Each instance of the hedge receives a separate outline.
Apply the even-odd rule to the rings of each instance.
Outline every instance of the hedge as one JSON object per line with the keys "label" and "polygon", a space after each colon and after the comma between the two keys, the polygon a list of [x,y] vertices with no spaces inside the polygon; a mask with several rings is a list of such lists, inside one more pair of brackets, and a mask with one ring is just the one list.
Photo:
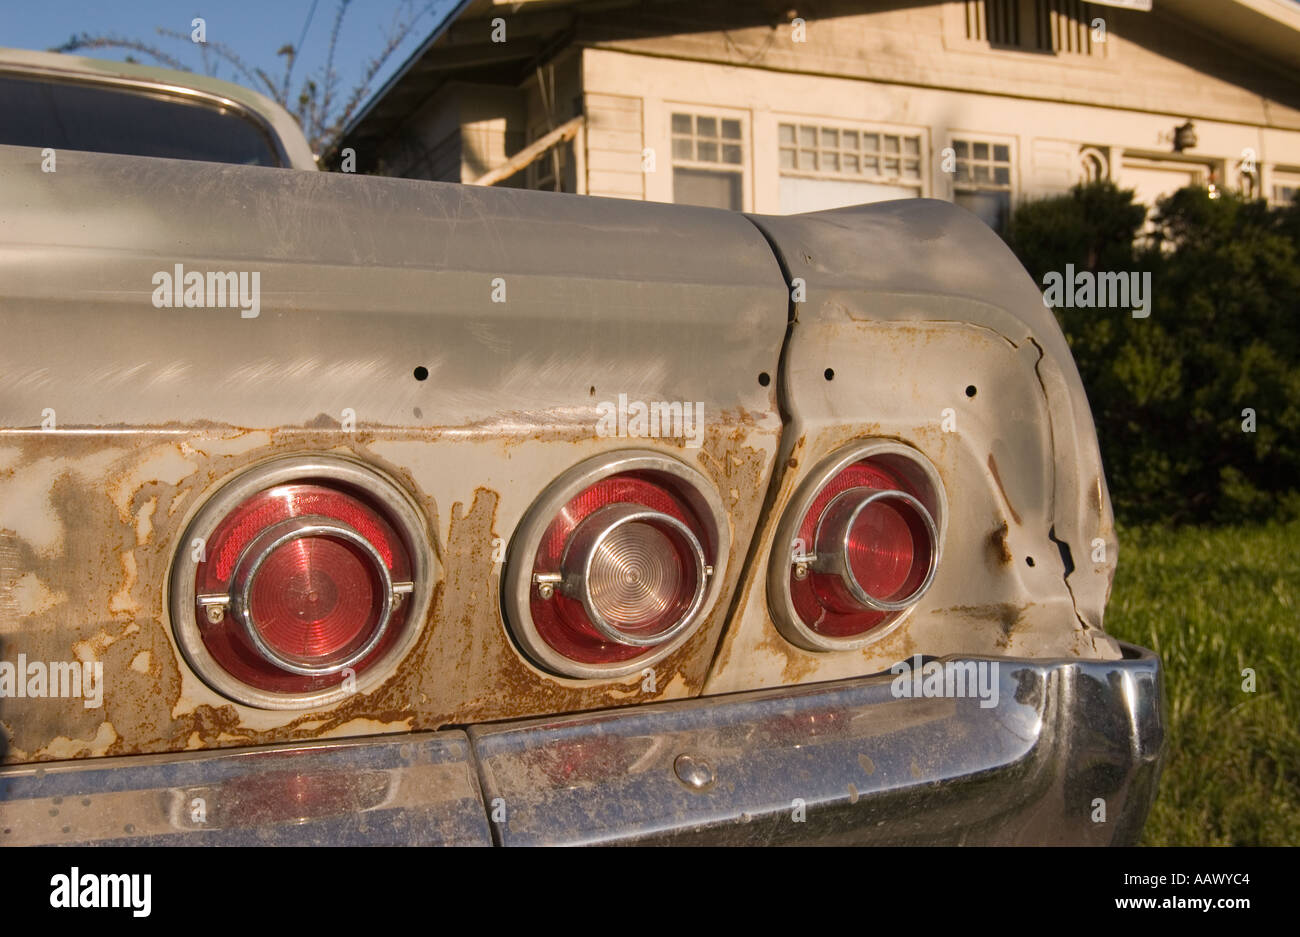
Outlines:
{"label": "hedge", "polygon": [[1117,516],[1128,522],[1227,522],[1300,514],[1300,204],[1279,208],[1232,193],[1188,187],[1158,201],[1147,224],[1147,210],[1111,182],[1078,185],[1067,194],[1020,204],[1003,235],[1037,283],[1051,285],[1070,263],[1076,272],[1150,274],[1151,291],[1146,317],[1135,317],[1130,308],[1053,307],[1074,354],[1090,399]]}

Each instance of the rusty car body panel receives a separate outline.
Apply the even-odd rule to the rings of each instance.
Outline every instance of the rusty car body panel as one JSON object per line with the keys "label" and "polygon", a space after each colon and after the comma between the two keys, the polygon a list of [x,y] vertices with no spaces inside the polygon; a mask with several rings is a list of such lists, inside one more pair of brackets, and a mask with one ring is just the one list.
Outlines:
{"label": "rusty car body panel", "polygon": [[858,437],[898,439],[919,448],[937,468],[950,495],[945,557],[932,587],[901,628],[866,648],[829,654],[803,651],[782,640],[771,620],[763,593],[775,524],[768,525],[742,588],[743,599],[708,680],[706,692],[724,692],[878,672],[913,654],[1004,653],[1013,656],[1115,659],[1119,648],[1100,628],[1118,554],[1111,511],[1086,396],[1058,326],[1029,279],[1003,275],[1019,263],[996,235],[975,218],[939,201],[913,199],[813,214],[755,219],[777,252],[788,279],[805,284],[806,300],[795,305],[783,363],[783,412],[788,414],[780,458],[781,473],[769,519],[779,516],[795,487],[820,458]]}
{"label": "rusty car body panel", "polygon": [[[102,709],[84,709],[80,700],[7,700],[0,717],[11,729],[9,761],[168,751],[398,731],[690,696],[701,689],[769,480],[781,429],[774,388],[759,385],[758,374],[777,370],[787,293],[760,233],[743,216],[694,211],[709,252],[679,233],[681,210],[650,204],[629,219],[622,203],[554,198],[545,194],[223,166],[69,152],[61,162],[59,180],[32,191],[8,216],[23,242],[0,248],[10,341],[3,351],[0,526],[10,556],[0,594],[8,610],[4,652],[31,660],[102,659],[108,674]],[[380,688],[323,712],[269,712],[231,703],[191,674],[177,653],[166,607],[167,572],[189,518],[210,492],[234,473],[272,457],[305,452],[346,453],[401,480],[423,508],[441,575],[421,638],[402,670]],[[511,645],[496,602],[504,543],[546,481],[589,455],[632,448],[676,453],[714,481],[733,525],[728,587],[711,616],[686,646],[656,667],[655,691],[642,692],[643,676],[596,682],[558,678],[531,665]],[[261,270],[263,308],[256,319],[241,319],[238,310],[156,309],[149,303],[153,271],[171,268],[177,244],[199,237],[186,266]],[[685,440],[605,438],[596,435],[598,403],[621,392],[635,398],[699,400],[710,416],[698,449]],[[0,187],[40,173],[25,151],[7,147],[0,156]],[[196,183],[210,222],[198,236],[188,220]],[[377,220],[369,229],[337,222],[364,214]],[[492,302],[493,279],[504,279],[507,302]],[[58,430],[41,430],[44,410],[56,412]],[[341,429],[345,410],[355,414],[355,432]]]}
{"label": "rusty car body panel", "polygon": [[[0,697],[0,842],[917,842],[1134,842],[1153,798],[1163,738],[1159,661],[1104,634],[1102,618],[1117,557],[1111,509],[1086,398],[1063,335],[1014,257],[978,219],[946,203],[918,199],[785,218],[504,189],[78,152],[60,153],[57,173],[42,172],[39,150],[0,145],[0,657],[103,664],[102,699]],[[238,473],[284,456],[329,454],[371,466],[402,488],[422,516],[434,574],[412,649],[384,679],[327,706],[267,709],[230,700],[193,670],[178,643],[168,581],[192,517]],[[553,675],[520,651],[501,612],[502,562],[528,508],[554,478],[596,454],[663,453],[700,471],[720,497],[730,530],[719,599],[690,639],[642,673],[586,680]],[[934,465],[947,495],[943,552],[931,590],[881,638],[854,650],[806,651],[781,636],[764,592],[782,513],[815,463],[852,442],[879,439],[909,445]],[[970,700],[890,699],[886,670],[911,657],[1001,664],[1007,707],[991,713]],[[699,438],[611,437],[598,431],[600,404],[618,397],[696,402],[707,416]],[[259,309],[157,306],[154,275],[177,268],[258,273]],[[1096,829],[1083,821],[1091,796],[1112,798],[1112,825]],[[819,815],[812,825],[787,825],[792,797]],[[1030,784],[1011,807],[997,801],[1014,784]],[[679,757],[703,767],[683,780]]]}

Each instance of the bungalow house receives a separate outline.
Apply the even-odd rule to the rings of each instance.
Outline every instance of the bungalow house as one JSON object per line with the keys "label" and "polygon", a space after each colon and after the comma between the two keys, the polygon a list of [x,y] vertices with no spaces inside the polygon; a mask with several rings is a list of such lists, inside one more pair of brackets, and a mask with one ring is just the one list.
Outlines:
{"label": "bungalow house", "polygon": [[358,172],[713,206],[762,213],[788,213],[911,196],[953,199],[996,226],[1018,199],[1060,192],[1082,179],[1111,178],[1147,202],[1187,184],[1237,188],[1282,203],[1300,190],[1300,3],[1288,0],[579,0],[468,0],[452,5],[422,46],[358,114],[327,161],[338,165],[348,149]]}

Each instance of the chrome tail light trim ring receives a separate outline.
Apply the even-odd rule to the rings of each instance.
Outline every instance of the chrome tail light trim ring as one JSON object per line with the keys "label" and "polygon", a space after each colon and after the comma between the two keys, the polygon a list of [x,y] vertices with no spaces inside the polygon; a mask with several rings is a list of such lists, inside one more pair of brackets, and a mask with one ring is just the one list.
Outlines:
{"label": "chrome tail light trim ring", "polygon": [[[937,567],[938,529],[929,513],[919,499],[905,492],[894,490],[855,488],[840,493],[830,503],[819,520],[816,534],[817,552],[813,567],[816,571],[838,576],[851,595],[865,608],[885,612],[905,611],[921,598],[932,583]],[[900,599],[891,601],[871,594],[860,583],[849,560],[851,530],[861,513],[872,504],[890,501],[902,502],[920,520],[928,540],[927,551],[929,555],[926,572],[922,581],[912,592]]]}
{"label": "chrome tail light trim ring", "polygon": [[[166,581],[170,630],[187,665],[202,681],[222,696],[253,708],[273,710],[310,710],[333,705],[355,694],[369,691],[391,677],[400,661],[415,647],[422,631],[440,569],[432,551],[428,525],[416,502],[387,474],[350,456],[327,454],[300,454],[279,457],[244,470],[215,486],[211,493],[198,499],[176,548]],[[279,693],[248,685],[225,670],[209,653],[201,636],[208,610],[232,606],[234,597],[197,596],[195,589],[196,560],[194,543],[206,543],[224,518],[242,503],[267,488],[311,481],[333,484],[359,493],[383,509],[398,534],[405,540],[411,560],[411,582],[392,583],[393,600],[409,608],[403,632],[381,659],[351,680],[326,689],[301,693]]]}
{"label": "chrome tail light trim ring", "polygon": [[[525,657],[533,664],[555,675],[585,680],[618,678],[638,673],[672,653],[694,634],[714,609],[725,581],[731,541],[730,521],[715,486],[703,473],[671,456],[650,450],[618,450],[589,458],[565,471],[538,496],[512,534],[501,577],[501,599],[505,628]],[[541,539],[559,511],[577,494],[607,477],[630,472],[641,472],[664,477],[706,527],[704,595],[694,616],[674,635],[629,661],[607,664],[577,662],[556,651],[539,634],[530,615],[530,594],[535,583],[534,564]],[[564,588],[549,576],[535,579],[541,595]]]}
{"label": "chrome tail light trim ring", "polygon": [[[796,539],[804,518],[827,484],[849,466],[870,458],[902,476],[919,494],[918,499],[936,530],[931,559],[936,575],[941,559],[947,524],[947,499],[942,479],[930,461],[914,447],[893,440],[865,439],[836,450],[816,464],[799,484],[783,510],[777,525],[768,563],[767,580],[768,610],[774,624],[785,639],[802,649],[820,652],[858,649],[879,641],[897,629],[916,606],[912,603],[902,610],[892,613],[895,617],[859,636],[839,638],[822,635],[804,624],[795,608],[790,588],[792,569],[797,577],[801,564],[805,573],[817,563],[815,544],[798,544]],[[933,576],[928,576],[926,588],[933,582]]]}
{"label": "chrome tail light trim ring", "polygon": [[[306,516],[286,519],[263,530],[247,545],[236,562],[232,582],[231,611],[258,653],[271,664],[289,672],[304,675],[327,675],[340,672],[366,658],[381,641],[391,619],[394,608],[394,584],[383,558],[370,542],[350,526],[327,517]],[[274,649],[266,640],[253,615],[252,602],[253,585],[266,560],[279,548],[293,541],[313,537],[325,537],[345,541],[360,550],[374,567],[380,582],[381,608],[366,642],[342,660],[315,666],[292,659]]]}
{"label": "chrome tail light trim ring", "polygon": [[[563,588],[566,593],[582,603],[585,612],[595,628],[610,641],[632,646],[651,647],[671,640],[693,624],[703,604],[708,583],[707,562],[703,547],[687,525],[664,513],[627,504],[612,504],[598,510],[585,520],[573,534],[566,549],[565,566],[569,566],[569,555],[574,553],[578,566],[564,574]],[[602,545],[623,525],[641,523],[670,528],[687,547],[693,568],[695,582],[691,602],[669,627],[648,635],[630,633],[609,620],[599,607],[590,590],[592,566]]]}

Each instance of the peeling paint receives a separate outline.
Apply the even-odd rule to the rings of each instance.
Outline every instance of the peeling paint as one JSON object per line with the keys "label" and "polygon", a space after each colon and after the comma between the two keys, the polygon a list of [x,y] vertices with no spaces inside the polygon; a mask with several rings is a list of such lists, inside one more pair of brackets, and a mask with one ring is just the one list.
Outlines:
{"label": "peeling paint", "polygon": [[33,573],[23,573],[12,578],[16,570],[5,567],[0,572],[0,603],[0,633],[18,633],[23,627],[21,619],[45,613],[59,604],[67,601],[66,593],[52,590]]}
{"label": "peeling paint", "polygon": [[[364,734],[435,729],[450,724],[610,707],[698,694],[726,615],[728,594],[688,642],[656,666],[657,692],[644,694],[638,680],[577,681],[547,675],[519,655],[501,619],[497,597],[500,567],[493,554],[545,483],[520,483],[518,465],[529,464],[529,478],[550,478],[600,447],[650,445],[692,461],[718,486],[733,525],[729,580],[738,578],[749,531],[756,526],[780,426],[770,416],[721,410],[697,451],[670,440],[602,440],[593,436],[594,423],[534,429],[526,438],[468,434],[452,428],[393,429],[362,426],[353,436],[303,426],[266,434],[209,425],[186,434],[144,432],[115,434],[112,454],[91,450],[83,436],[22,435],[19,465],[61,468],[57,479],[43,481],[50,525],[0,531],[0,550],[8,550],[25,577],[66,590],[63,600],[31,614],[14,634],[18,650],[47,659],[101,660],[105,675],[104,709],[93,714],[64,700],[0,700],[0,722],[9,738],[6,762],[195,749]],[[178,653],[168,620],[165,575],[188,519],[210,492],[243,468],[286,453],[346,452],[385,471],[416,496],[430,521],[433,549],[446,573],[436,586],[419,640],[391,677],[371,690],[319,711],[258,711],[226,700],[196,679]],[[440,504],[425,491],[456,491],[470,466],[491,466],[482,473],[499,487],[480,485]],[[101,723],[112,725],[114,735],[94,741]],[[50,536],[54,528],[79,531],[76,537]],[[526,464],[502,455],[512,451],[529,456]],[[65,459],[50,456],[67,445],[74,449]],[[503,498],[509,502],[509,519],[502,518]]]}

